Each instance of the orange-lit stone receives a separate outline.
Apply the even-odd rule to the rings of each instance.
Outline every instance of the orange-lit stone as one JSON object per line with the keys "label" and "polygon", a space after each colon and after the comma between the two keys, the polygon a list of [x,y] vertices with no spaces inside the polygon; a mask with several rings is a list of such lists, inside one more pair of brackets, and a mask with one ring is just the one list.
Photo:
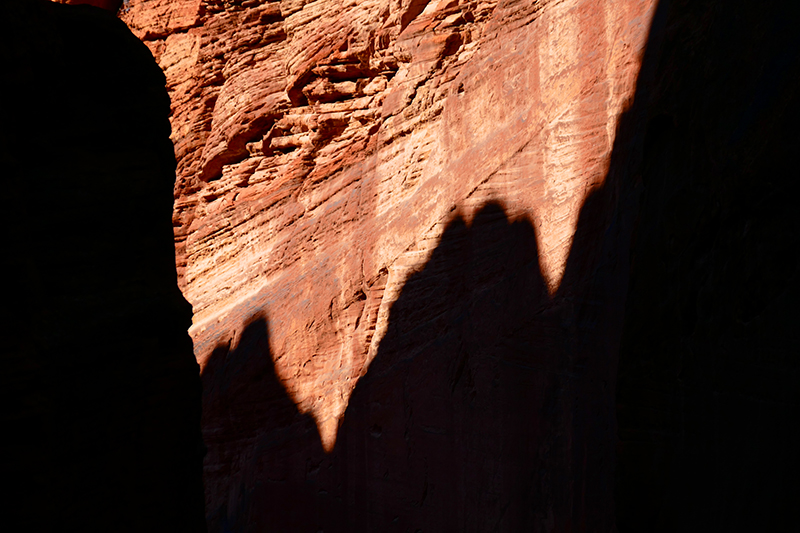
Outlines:
{"label": "orange-lit stone", "polygon": [[[216,346],[238,347],[245,323],[262,312],[268,316],[268,338],[275,374],[300,412],[314,418],[323,449],[332,451],[352,390],[379,350],[393,305],[410,274],[422,270],[456,211],[469,225],[475,212],[492,200],[501,202],[510,220],[532,220],[544,286],[551,296],[558,292],[583,200],[605,179],[618,119],[631,99],[656,0],[481,1],[301,1],[224,3],[195,1],[132,0],[123,20],[146,42],[166,73],[173,106],[172,135],[179,164],[174,220],[181,287],[194,308],[193,335],[197,359],[204,367]],[[247,455],[245,442],[229,453]]]}

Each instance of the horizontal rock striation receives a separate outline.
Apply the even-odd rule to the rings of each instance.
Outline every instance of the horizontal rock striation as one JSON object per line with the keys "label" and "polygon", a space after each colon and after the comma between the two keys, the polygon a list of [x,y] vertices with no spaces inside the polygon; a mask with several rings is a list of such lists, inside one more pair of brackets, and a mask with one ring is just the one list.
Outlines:
{"label": "horizontal rock striation", "polygon": [[[613,346],[622,304],[617,294],[596,288],[598,262],[615,204],[613,192],[602,197],[603,209],[583,216],[585,230],[574,237],[583,203],[606,179],[620,116],[630,102],[656,1],[303,1],[253,2],[132,0],[122,18],[143,39],[165,72],[172,102],[172,137],[178,161],[174,223],[182,291],[193,305],[195,353],[204,371],[207,505],[212,529],[274,523],[305,525],[296,530],[458,529],[477,499],[498,498],[494,505],[473,508],[482,520],[476,530],[559,527],[572,523],[612,524],[613,508],[609,491],[613,459]],[[369,405],[385,405],[392,430],[371,419]],[[517,435],[527,446],[494,463]],[[428,423],[415,421],[439,401],[446,406]],[[489,461],[467,476],[471,453]],[[431,382],[415,378],[433,356]],[[477,342],[468,331],[500,328]],[[448,457],[452,462],[436,472],[428,462]],[[462,471],[465,495],[447,496],[458,483]],[[452,301],[438,293],[449,280],[453,281]],[[403,399],[404,386],[421,391],[417,399]],[[473,432],[480,419],[489,424],[483,437]],[[437,342],[453,345],[436,360]],[[378,447],[356,444],[362,438],[379,439]],[[587,419],[604,421],[589,431],[582,425]],[[519,297],[504,307],[505,290]],[[443,441],[427,440],[428,431],[445,436]],[[587,340],[573,340],[580,324]],[[423,365],[412,372],[403,361]],[[514,380],[515,364],[526,369]],[[431,263],[452,265],[454,273]]]}
{"label": "horizontal rock striation", "polygon": [[182,289],[194,308],[195,355],[203,368],[206,503],[211,530],[374,531],[627,531],[792,530],[792,484],[797,477],[796,366],[797,270],[792,151],[796,147],[798,49],[795,11],[787,3],[577,0],[207,1],[130,0],[122,17],[150,48],[167,76],[179,173],[173,219]]}
{"label": "horizontal rock striation", "polygon": [[[535,221],[546,282],[552,293],[559,285],[580,205],[590,189],[603,181],[619,114],[631,96],[653,5],[647,2],[267,2],[244,3],[132,1],[124,20],[148,45],[166,73],[173,104],[173,138],[179,163],[175,223],[183,290],[195,308],[194,336],[201,362],[220,338],[266,304],[284,310],[271,322],[279,370],[304,410],[313,409],[319,420],[336,419],[341,408],[317,406],[312,389],[329,398],[347,395],[344,379],[359,376],[385,327],[385,314],[409,271],[422,265],[454,209],[470,210],[495,197]],[[312,361],[324,372],[298,370]]]}

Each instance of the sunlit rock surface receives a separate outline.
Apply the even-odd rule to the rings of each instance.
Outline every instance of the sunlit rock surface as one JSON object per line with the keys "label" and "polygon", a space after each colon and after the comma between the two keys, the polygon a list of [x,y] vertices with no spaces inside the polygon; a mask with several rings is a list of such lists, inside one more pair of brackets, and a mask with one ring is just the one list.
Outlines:
{"label": "sunlit rock surface", "polygon": [[195,311],[194,335],[201,364],[215,343],[264,307],[271,313],[272,343],[278,371],[303,411],[312,412],[329,444],[354,381],[364,370],[386,328],[386,315],[409,272],[423,265],[455,208],[470,218],[473,208],[493,199],[503,201],[511,216],[528,216],[534,222],[544,278],[551,294],[559,287],[580,207],[588,192],[604,180],[618,117],[631,97],[654,3],[637,1],[495,2],[222,2],[133,0],[123,18],[150,48],[166,73],[173,103],[173,134],[179,165],[175,221],[183,288]]}
{"label": "sunlit rock surface", "polygon": [[[620,116],[630,103],[656,1],[310,1],[251,2],[131,0],[122,17],[150,49],[166,74],[172,105],[172,136],[179,164],[174,221],[182,290],[193,306],[195,353],[204,370],[207,507],[213,528],[279,523],[302,530],[403,530],[416,527],[467,530],[567,527],[569,521],[612,524],[613,372],[614,305],[608,298],[598,307],[587,294],[602,240],[594,233],[571,255],[580,210],[588,195],[605,181]],[[431,359],[430,381],[410,378],[404,362]],[[384,405],[391,429],[370,418],[374,402]],[[574,343],[576,321],[584,321],[589,341]],[[588,379],[573,366],[598,365]],[[370,385],[376,372],[390,381],[382,387]],[[585,418],[602,421],[584,436]],[[601,237],[608,216],[595,222]],[[437,358],[435,345],[452,345]]]}
{"label": "sunlit rock surface", "polygon": [[216,531],[630,531],[791,530],[789,487],[797,476],[796,386],[796,240],[790,181],[796,132],[799,42],[791,30],[797,14],[784,3],[653,1],[332,1],[234,2],[131,0],[122,17],[147,44],[167,76],[179,173],[174,219],[181,287],[194,308],[193,338],[204,381],[205,488],[209,526]]}

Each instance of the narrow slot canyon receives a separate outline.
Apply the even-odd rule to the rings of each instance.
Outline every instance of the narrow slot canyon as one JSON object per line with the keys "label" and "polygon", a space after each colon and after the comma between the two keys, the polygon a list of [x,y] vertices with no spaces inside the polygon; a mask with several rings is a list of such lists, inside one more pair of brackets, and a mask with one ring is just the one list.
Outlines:
{"label": "narrow slot canyon", "polygon": [[794,531],[798,461],[798,224],[794,209],[800,102],[800,10],[785,2],[657,0],[78,0],[8,0],[1,8],[0,56],[8,74],[0,88],[0,162],[4,170],[7,286],[3,304],[3,478],[9,494],[5,524],[13,530],[276,532],[547,532]]}

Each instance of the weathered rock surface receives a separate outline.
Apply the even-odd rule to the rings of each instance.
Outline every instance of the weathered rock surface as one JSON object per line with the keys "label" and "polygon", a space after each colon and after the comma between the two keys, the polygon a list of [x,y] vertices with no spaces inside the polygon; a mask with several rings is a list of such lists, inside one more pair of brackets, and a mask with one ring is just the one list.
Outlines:
{"label": "weathered rock surface", "polygon": [[3,523],[16,529],[203,530],[198,438],[197,369],[185,331],[190,314],[177,289],[169,206],[176,162],[167,139],[165,81],[172,97],[172,130],[180,168],[173,217],[182,287],[194,306],[196,355],[203,368],[206,518],[213,531],[794,531],[797,469],[798,237],[794,154],[800,117],[800,36],[791,30],[798,13],[781,2],[534,2],[226,2],[141,0],[126,4],[124,16],[157,58],[167,77],[117,20],[91,7],[16,0],[3,7],[0,54],[10,82],[0,87],[0,159],[4,173],[7,289],[3,307],[3,477],[12,495]]}
{"label": "weathered rock surface", "polygon": [[797,144],[798,40],[788,3],[660,1],[620,1],[330,1],[234,2],[133,0],[124,18],[150,48],[167,75],[179,171],[174,222],[182,287],[194,307],[196,355],[204,370],[204,433],[208,448],[205,475],[209,523],[214,530],[375,531],[569,531],[791,531],[796,500],[790,489],[798,475],[797,393],[797,236],[792,156]]}
{"label": "weathered rock surface", "polygon": [[36,0],[12,0],[0,6],[0,58],[5,74],[0,90],[0,161],[3,183],[3,272],[6,277],[0,321],[2,340],[0,477],[5,487],[1,528],[11,531],[204,531],[199,371],[187,332],[192,311],[178,289],[171,224],[175,161],[169,138],[169,107],[164,78],[145,46],[112,14],[90,6],[68,6]]}
{"label": "weathered rock surface", "polygon": [[582,204],[606,178],[619,118],[631,100],[655,1],[312,1],[252,2],[132,0],[123,18],[147,44],[165,72],[173,106],[172,128],[179,168],[174,221],[182,288],[193,307],[195,352],[204,371],[207,505],[213,529],[277,524],[302,530],[531,529],[582,527],[607,530],[612,523],[614,341],[625,293],[612,274],[596,271],[614,204],[586,219],[584,232],[573,238]]}
{"label": "weathered rock surface", "polygon": [[194,306],[197,354],[202,363],[214,345],[262,308],[271,311],[271,334],[279,373],[303,411],[312,411],[329,442],[354,380],[362,373],[386,327],[386,315],[409,272],[421,267],[456,208],[470,219],[474,207],[495,198],[504,202],[512,217],[530,215],[536,227],[544,276],[551,293],[559,286],[580,206],[589,190],[604,179],[617,119],[632,92],[654,2],[300,2],[163,2],[132,1],[124,20],[146,42],[165,71],[173,103],[173,137],[180,165],[175,222],[184,293]]}

